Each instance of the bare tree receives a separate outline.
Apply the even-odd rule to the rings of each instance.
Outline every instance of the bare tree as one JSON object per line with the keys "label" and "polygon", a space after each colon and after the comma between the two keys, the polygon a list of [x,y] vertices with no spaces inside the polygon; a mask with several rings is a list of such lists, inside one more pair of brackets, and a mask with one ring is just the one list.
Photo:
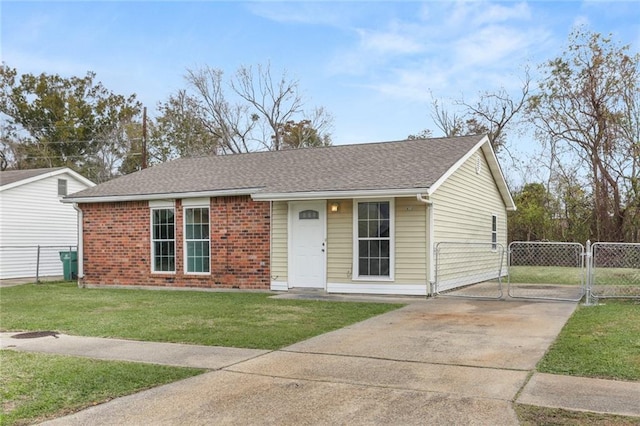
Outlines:
{"label": "bare tree", "polygon": [[506,142],[506,134],[505,132],[509,125],[523,111],[529,97],[531,80],[529,69],[526,67],[524,77],[521,83],[519,95],[514,98],[508,93],[504,87],[494,92],[482,92],[476,102],[472,104],[467,103],[463,100],[458,101],[458,104],[464,107],[466,111],[465,114],[467,129],[472,130],[475,124],[477,128],[485,130],[494,149],[497,151],[505,146]]}
{"label": "bare tree", "polygon": [[199,108],[200,115],[203,125],[208,131],[213,136],[218,140],[221,153],[235,153],[252,151],[252,132],[259,119],[258,115],[251,112],[248,105],[239,104],[232,104],[226,99],[223,86],[223,71],[207,67],[197,70],[188,70],[186,80],[195,91],[195,101]]}
{"label": "bare tree", "polygon": [[[275,79],[268,65],[242,66],[229,80],[225,80],[222,71],[208,66],[193,70],[187,70],[186,80],[188,84],[188,90],[182,90],[171,96],[168,101],[159,106],[161,115],[153,126],[156,130],[154,139],[159,159],[180,156],[216,154],[229,154],[262,150],[278,150],[286,148],[331,144],[330,133],[332,118],[324,108],[316,108],[305,114],[297,80],[288,78],[286,71]],[[289,142],[295,139],[295,143],[284,143],[284,129],[288,129]]]}
{"label": "bare tree", "polygon": [[278,131],[279,125],[291,121],[294,117],[302,112],[303,101],[298,91],[298,81],[288,79],[285,71],[274,83],[269,66],[258,65],[255,70],[252,66],[241,66],[236,73],[235,79],[231,79],[231,86],[235,93],[247,102],[257,113],[263,119],[266,126],[266,131],[271,134],[270,143],[267,149],[276,151],[282,148],[282,138]]}
{"label": "bare tree", "polygon": [[[529,97],[531,78],[528,68],[526,68],[518,96],[513,98],[504,87],[496,91],[486,91],[479,94],[478,100],[474,103],[467,103],[464,98],[453,101],[453,111],[443,108],[440,101],[432,96],[431,109],[431,117],[438,128],[448,137],[475,134],[487,134],[494,150],[498,151],[506,146],[506,131],[523,111]],[[462,110],[458,113],[454,110]]]}
{"label": "bare tree", "polygon": [[619,47],[599,34],[577,31],[571,34],[568,50],[560,57],[549,61],[542,66],[544,77],[540,85],[540,92],[529,99],[528,112],[537,129],[538,137],[547,144],[567,147],[588,168],[585,172],[591,179],[591,198],[594,202],[595,226],[593,237],[598,240],[625,240],[624,224],[628,219],[629,207],[637,204],[637,189],[632,183],[638,181],[638,156],[631,155],[638,150],[637,133],[640,119],[637,106],[640,95],[640,85],[639,54],[629,55],[629,46]]}
{"label": "bare tree", "polygon": [[431,117],[433,120],[435,125],[443,132],[445,137],[452,137],[467,134],[464,127],[464,122],[463,117],[454,112],[450,112],[439,105],[439,101],[432,96],[431,109]]}

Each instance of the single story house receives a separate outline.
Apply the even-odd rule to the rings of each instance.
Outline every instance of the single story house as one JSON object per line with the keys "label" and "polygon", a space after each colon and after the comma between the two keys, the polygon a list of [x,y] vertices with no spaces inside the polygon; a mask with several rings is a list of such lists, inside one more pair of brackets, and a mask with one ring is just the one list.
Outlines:
{"label": "single story house", "polygon": [[63,268],[58,251],[74,249],[78,243],[78,215],[73,205],[60,203],[64,196],[95,186],[93,182],[67,167],[0,171],[0,279],[63,276]]}
{"label": "single story house", "polygon": [[79,274],[83,285],[134,285],[287,290],[293,288],[315,288],[331,293],[354,293],[416,295],[429,295],[435,275],[434,249],[440,241],[507,243],[507,211],[516,208],[487,136],[464,136],[241,154],[180,159],[127,175],[65,197],[65,202],[75,204],[81,212],[81,234]]}

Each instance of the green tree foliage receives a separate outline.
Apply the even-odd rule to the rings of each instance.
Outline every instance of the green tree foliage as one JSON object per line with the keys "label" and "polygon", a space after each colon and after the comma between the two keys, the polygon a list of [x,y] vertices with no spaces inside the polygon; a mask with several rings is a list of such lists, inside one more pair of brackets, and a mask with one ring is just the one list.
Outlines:
{"label": "green tree foliage", "polygon": [[277,133],[280,139],[281,149],[294,149],[312,147],[330,146],[331,142],[328,135],[321,136],[316,128],[313,127],[311,120],[305,119],[297,122],[292,120],[277,126]]}
{"label": "green tree foliage", "polygon": [[150,125],[148,149],[151,163],[159,163],[182,157],[192,157],[219,154],[220,139],[216,130],[207,127],[207,121],[202,108],[197,99],[188,95],[185,90],[180,90],[168,98],[168,100],[158,105],[158,116]]}
{"label": "green tree foliage", "polygon": [[556,234],[551,237],[555,240],[584,243],[591,238],[593,219],[593,201],[582,185],[577,184],[574,180],[561,179],[557,189],[557,201],[558,211],[554,215],[557,225],[554,230]]}
{"label": "green tree foliage", "polygon": [[550,197],[544,185],[539,183],[529,183],[524,186],[522,190],[514,194],[514,200],[516,204],[517,210],[509,213],[509,224],[508,228],[510,241],[530,241],[537,240],[554,239],[553,231],[554,223],[553,211],[550,207]]}
{"label": "green tree foliage", "polygon": [[115,94],[94,80],[96,74],[89,72],[86,76],[65,78],[59,75],[50,75],[43,73],[39,75],[25,74],[18,76],[17,70],[3,64],[0,68],[0,112],[3,116],[2,129],[2,155],[7,167],[19,169],[68,166],[97,182],[106,180],[117,174],[122,161],[132,150],[132,141],[139,138],[139,124],[136,120],[142,108],[133,95],[127,97]]}
{"label": "green tree foliage", "polygon": [[541,65],[543,76],[538,93],[530,98],[528,110],[540,140],[556,149],[568,150],[583,164],[584,175],[589,177],[588,192],[593,203],[593,214],[592,239],[603,241],[638,241],[638,223],[640,156],[639,142],[640,132],[640,55],[630,53],[630,47],[618,45],[597,33],[576,31],[570,36],[568,49],[560,56]]}

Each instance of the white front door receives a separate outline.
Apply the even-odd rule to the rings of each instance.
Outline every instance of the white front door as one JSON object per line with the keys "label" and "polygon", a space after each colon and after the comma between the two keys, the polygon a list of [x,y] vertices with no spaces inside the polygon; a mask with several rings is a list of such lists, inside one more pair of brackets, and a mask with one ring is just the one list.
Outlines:
{"label": "white front door", "polygon": [[314,201],[312,202],[292,202],[289,209],[291,228],[291,237],[289,249],[289,287],[325,288],[325,235],[326,201]]}

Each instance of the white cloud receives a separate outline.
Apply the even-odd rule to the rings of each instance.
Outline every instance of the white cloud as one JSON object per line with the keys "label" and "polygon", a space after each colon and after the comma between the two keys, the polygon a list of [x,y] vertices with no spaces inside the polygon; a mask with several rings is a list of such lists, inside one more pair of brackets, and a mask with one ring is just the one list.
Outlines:
{"label": "white cloud", "polygon": [[510,28],[502,26],[488,26],[457,41],[453,44],[457,66],[462,67],[467,67],[481,65],[490,65],[503,60],[515,57],[520,58],[522,52],[526,50],[531,42],[536,40],[531,34],[518,29]]}
{"label": "white cloud", "polygon": [[246,7],[253,14],[272,21],[282,23],[295,23],[313,25],[322,25],[338,27],[346,25],[349,21],[351,15],[348,8],[345,8],[338,3],[332,3],[331,7],[327,7],[323,2],[287,2],[279,3],[268,1],[266,2],[256,2],[248,3]]}
{"label": "white cloud", "polygon": [[504,22],[511,22],[515,20],[531,20],[531,10],[527,3],[517,3],[512,6],[514,7],[507,7],[503,4],[493,4],[479,3],[476,9],[477,14],[472,19],[473,23],[476,25],[492,24]]}
{"label": "white cloud", "polygon": [[582,27],[588,28],[590,25],[590,20],[587,16],[583,15],[580,15],[575,17],[572,24],[572,28],[576,29]]}
{"label": "white cloud", "polygon": [[366,30],[358,30],[360,37],[360,48],[366,52],[375,54],[386,55],[399,55],[417,53],[423,51],[423,46],[414,38],[407,34],[401,34],[394,31],[390,32],[386,32]]}

